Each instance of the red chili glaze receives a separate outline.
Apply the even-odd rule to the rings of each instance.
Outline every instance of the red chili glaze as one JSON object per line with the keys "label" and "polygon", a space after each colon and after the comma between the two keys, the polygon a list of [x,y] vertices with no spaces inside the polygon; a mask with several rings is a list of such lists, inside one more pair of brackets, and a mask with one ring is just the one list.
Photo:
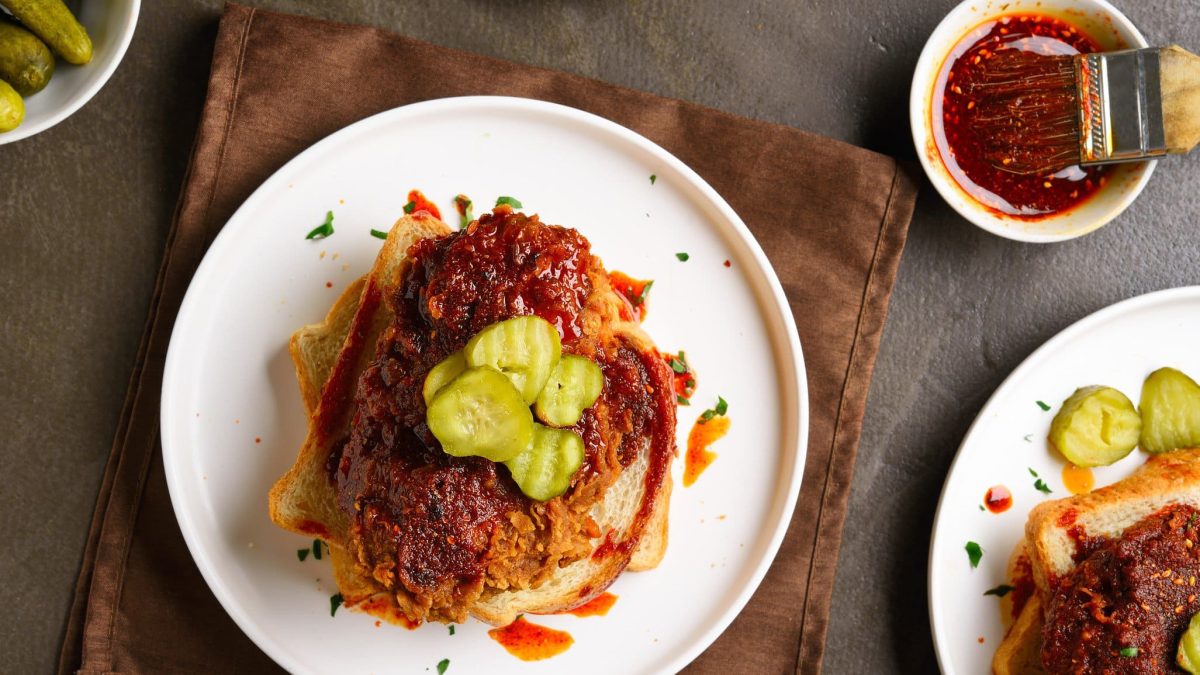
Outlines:
{"label": "red chili glaze", "polygon": [[324,539],[329,539],[329,531],[323,524],[308,520],[303,520],[298,525],[298,529],[308,534],[323,538]]}
{"label": "red chili glaze", "polygon": [[984,503],[987,509],[993,513],[998,514],[1008,510],[1013,505],[1013,498],[1011,492],[1004,485],[997,485],[988,489],[984,498]]}
{"label": "red chili glaze", "polygon": [[726,434],[731,423],[727,416],[719,415],[705,421],[702,416],[697,419],[689,433],[685,461],[683,483],[685,487],[691,486],[717,457],[709,448]]}
{"label": "red chili glaze", "polygon": [[623,318],[630,320],[636,317],[638,321],[644,321],[648,311],[647,304],[649,286],[654,282],[635,279],[619,271],[609,271],[610,282],[615,291],[625,299],[629,305],[627,314],[623,309]]}
{"label": "red chili glaze", "polygon": [[[1049,175],[1021,175],[996,168],[984,158],[999,140],[996,136],[982,130],[982,120],[1005,116],[1008,103],[978,89],[990,61],[998,51],[1014,50],[1041,55],[1067,55],[1100,51],[1100,45],[1080,29],[1058,18],[1036,14],[1015,14],[981,24],[958,43],[947,57],[939,74],[933,99],[931,126],[941,160],[962,190],[982,205],[1003,215],[1025,220],[1034,220],[1075,207],[1084,201],[1108,181],[1109,167],[1070,167]],[[1014,138],[1020,138],[1020,131],[1013,131]]]}
{"label": "red chili glaze", "polygon": [[1089,535],[1083,525],[1079,524],[1074,524],[1066,530],[1069,537],[1075,544],[1075,552],[1073,556],[1076,563],[1086,558],[1107,540],[1102,537],[1094,537]]}
{"label": "red chili glaze", "polygon": [[515,621],[506,626],[488,631],[488,635],[514,656],[524,661],[535,661],[550,658],[566,651],[575,642],[569,633],[553,629],[526,621],[523,617],[519,616]]}
{"label": "red chili glaze", "polygon": [[568,611],[567,613],[580,617],[603,616],[607,614],[614,605],[619,597],[609,592],[605,592],[598,595],[594,598],[586,603]]}
{"label": "red chili glaze", "polygon": [[690,404],[690,400],[694,393],[697,386],[696,373],[687,360],[684,352],[680,351],[677,355],[664,352],[660,354],[671,370],[673,377],[674,390],[677,403],[684,405]]}
{"label": "red chili glaze", "polygon": [[[423,624],[418,621],[413,621],[399,611],[395,604],[388,598],[376,595],[361,600],[348,598],[343,601],[345,606],[383,619],[394,625],[400,626],[409,630],[414,630]],[[380,625],[377,620],[376,625]]]}
{"label": "red chili glaze", "polygon": [[[388,585],[411,616],[460,621],[488,579],[500,584],[527,584],[540,567],[567,564],[591,553],[597,525],[586,515],[618,474],[644,451],[650,456],[644,495],[629,535],[612,546],[628,559],[647,521],[674,451],[674,400],[654,392],[671,392],[670,371],[655,351],[642,352],[625,336],[580,335],[579,316],[592,291],[592,279],[605,273],[577,231],[548,225],[502,207],[445,238],[419,240],[409,250],[410,265],[388,304],[395,318],[376,344],[375,357],[358,378],[350,436],[333,444],[327,467],[342,512],[351,519],[351,552]],[[600,364],[606,383],[600,398],[575,427],[585,442],[585,460],[558,508],[536,503],[521,494],[506,468],[481,458],[448,457],[426,427],[421,385],[430,369],[486,326],[511,317],[531,314],[545,317],[562,332],[564,353],[583,354]],[[347,347],[323,394],[323,402],[348,395],[346,372],[361,358],[370,321],[353,326]],[[364,303],[378,302],[377,288],[364,288]],[[344,422],[327,421],[326,431]]]}
{"label": "red chili glaze", "polygon": [[1012,609],[1012,619],[1016,619],[1025,605],[1036,589],[1032,571],[1032,567],[1028,555],[1022,554],[1018,558],[1014,566],[1014,577],[1012,581],[1013,590],[1011,591]]}
{"label": "red chili glaze", "polygon": [[[427,199],[420,190],[412,189],[408,194],[408,204],[405,205],[405,213],[414,214],[423,211],[440,220],[441,216],[439,209],[434,203]],[[408,207],[411,203],[411,208]]]}
{"label": "red chili glaze", "polygon": [[730,268],[732,264],[730,260],[726,259],[723,263],[723,267]]}

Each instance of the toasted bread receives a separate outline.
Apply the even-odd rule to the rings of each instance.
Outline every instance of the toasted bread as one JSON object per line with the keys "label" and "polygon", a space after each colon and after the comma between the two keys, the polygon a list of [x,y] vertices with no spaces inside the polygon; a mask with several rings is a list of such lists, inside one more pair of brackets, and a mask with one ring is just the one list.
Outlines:
{"label": "toasted bread", "polygon": [[1150,456],[1146,463],[1126,479],[1088,494],[1041,503],[1030,512],[1025,529],[1035,583],[1044,604],[1059,580],[1076,566],[1077,541],[1081,538],[1118,538],[1126,529],[1168,505],[1184,504],[1200,508],[1200,449],[1190,449]]}
{"label": "toasted bread", "polygon": [[[293,335],[290,347],[306,409],[309,414],[309,433],[295,466],[271,489],[271,519],[286,530],[323,537],[331,547],[335,578],[347,605],[398,623],[405,623],[404,612],[394,596],[355,560],[345,547],[349,523],[336,507],[334,491],[329,482],[325,465],[333,442],[344,435],[353,415],[355,381],[374,356],[376,340],[392,319],[386,303],[378,301],[395,288],[407,266],[407,249],[418,238],[441,236],[449,231],[444,223],[422,212],[401,218],[392,229],[370,273],[347,288],[322,322],[302,328]],[[669,471],[655,497],[652,513],[631,556],[591,556],[556,570],[552,578],[533,589],[491,589],[470,608],[471,615],[494,625],[505,625],[522,613],[554,613],[582,604],[608,586],[623,569],[638,571],[656,567],[666,550],[668,505],[671,486]],[[628,533],[643,498],[648,467],[647,452],[641,452],[638,460],[624,470],[591,514],[602,532]],[[616,327],[632,342],[653,349],[650,339],[635,323]],[[622,302],[614,292],[610,302]]]}
{"label": "toasted bread", "polygon": [[1025,604],[1016,620],[1009,629],[994,655],[992,666],[994,675],[1044,675],[1041,658],[1043,615],[1041,599],[1035,593]]}

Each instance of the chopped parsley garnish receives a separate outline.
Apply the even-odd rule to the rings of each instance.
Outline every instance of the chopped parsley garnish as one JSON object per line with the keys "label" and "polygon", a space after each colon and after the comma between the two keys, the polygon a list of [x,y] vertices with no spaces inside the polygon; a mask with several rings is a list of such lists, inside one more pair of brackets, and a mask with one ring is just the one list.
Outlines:
{"label": "chopped parsley garnish", "polygon": [[672,371],[678,374],[684,374],[689,370],[685,354],[682,350],[678,352],[677,356],[672,356],[668,358],[668,365],[671,367]]}
{"label": "chopped parsley garnish", "polygon": [[343,603],[344,599],[342,593],[336,593],[330,597],[330,614],[332,618],[335,615],[337,610]]}
{"label": "chopped parsley garnish", "polygon": [[444,675],[448,668],[450,663],[449,659],[443,659],[437,663],[437,669],[438,675]]}
{"label": "chopped parsley garnish", "polygon": [[972,568],[977,568],[983,554],[983,550],[978,543],[972,541],[968,541],[965,546],[965,549],[969,559],[970,564]]}
{"label": "chopped parsley garnish", "polygon": [[1023,437],[1024,441],[1028,443],[1032,443],[1032,434],[1028,434]]}
{"label": "chopped parsley garnish", "polygon": [[701,416],[701,421],[706,422],[717,416],[723,416],[727,414],[728,405],[724,398],[719,396],[718,401],[715,407],[704,411]]}
{"label": "chopped parsley garnish", "polygon": [[1038,478],[1038,473],[1030,467],[1028,467],[1028,470],[1031,475],[1032,476],[1036,478],[1037,476]]}
{"label": "chopped parsley garnish", "polygon": [[1002,584],[984,592],[984,596],[991,595],[999,597],[1004,597],[1015,589],[1012,585]]}
{"label": "chopped parsley garnish", "polygon": [[1193,513],[1189,518],[1184,528],[1191,528],[1193,525],[1197,517],[1197,514]]}
{"label": "chopped parsley garnish", "polygon": [[656,183],[657,178],[656,174],[652,174],[649,178],[650,182],[652,185]]}
{"label": "chopped parsley garnish", "polygon": [[371,229],[370,232],[371,235],[377,238],[386,240],[389,234],[386,232],[374,229]]}
{"label": "chopped parsley garnish", "polygon": [[1037,400],[1036,403],[1043,411],[1047,411],[1051,410],[1051,406],[1040,400]]}
{"label": "chopped parsley garnish", "polygon": [[1140,650],[1136,647],[1126,647],[1121,649],[1117,652],[1123,657],[1130,658],[1136,657]]}
{"label": "chopped parsley garnish", "polygon": [[516,198],[509,196],[499,196],[496,201],[496,206],[504,205],[508,205],[515,209],[519,209],[523,208],[522,203]]}
{"label": "chopped parsley garnish", "polygon": [[984,511],[986,510],[984,506],[981,504],[982,505],[978,505],[978,507],[980,511]]}
{"label": "chopped parsley garnish", "polygon": [[406,214],[412,214],[416,207],[416,201],[409,201],[404,205],[403,209]]}
{"label": "chopped parsley garnish", "polygon": [[677,395],[677,402],[679,405],[690,406],[690,400],[680,395]]}
{"label": "chopped parsley garnish", "polygon": [[334,234],[333,222],[334,218],[332,211],[328,211],[324,222],[309,232],[305,237],[307,240],[316,239],[322,239]]}
{"label": "chopped parsley garnish", "polygon": [[317,560],[322,560],[322,554],[321,545],[322,543],[320,539],[314,539],[312,549],[314,558]]}
{"label": "chopped parsley garnish", "polygon": [[645,282],[640,292],[636,298],[634,298],[632,303],[635,307],[643,305],[646,301],[650,290],[654,282],[653,280]]}
{"label": "chopped parsley garnish", "polygon": [[455,625],[451,624],[448,627],[448,631],[451,636],[455,635]]}
{"label": "chopped parsley garnish", "polygon": [[298,549],[297,552],[298,559],[302,562],[306,560],[310,552],[310,549]]}
{"label": "chopped parsley garnish", "polygon": [[1050,494],[1053,492],[1044,481],[1043,479],[1039,478],[1034,483],[1034,488],[1046,494]]}
{"label": "chopped parsley garnish", "polygon": [[462,194],[458,194],[454,198],[455,205],[460,215],[460,229],[465,227],[474,219],[472,209],[473,205],[472,201],[466,196]]}
{"label": "chopped parsley garnish", "polygon": [[675,255],[678,260],[682,262],[685,262],[689,260],[690,256],[687,252],[679,252],[675,254]]}

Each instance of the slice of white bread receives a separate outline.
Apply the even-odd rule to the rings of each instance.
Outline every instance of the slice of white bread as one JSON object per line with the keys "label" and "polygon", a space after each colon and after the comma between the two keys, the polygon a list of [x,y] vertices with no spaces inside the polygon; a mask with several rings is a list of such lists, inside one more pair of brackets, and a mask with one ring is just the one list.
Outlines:
{"label": "slice of white bread", "polygon": [[1041,503],[1030,511],[1025,530],[1035,582],[1045,604],[1057,582],[1075,567],[1076,541],[1079,536],[1091,538],[1118,538],[1126,529],[1168,505],[1184,504],[1200,508],[1200,449],[1188,449],[1151,456],[1145,464],[1124,480],[1087,494]]}
{"label": "slice of white bread", "polygon": [[[345,435],[353,415],[353,391],[359,375],[374,356],[377,339],[392,318],[386,304],[379,301],[395,288],[407,266],[406,251],[416,239],[444,234],[449,229],[436,219],[420,212],[400,219],[392,229],[370,274],[351,285],[338,299],[323,322],[299,329],[293,336],[290,347],[309,420],[309,433],[295,466],[271,489],[271,519],[287,530],[323,537],[330,545],[337,584],[347,605],[398,623],[404,623],[404,609],[394,596],[362,567],[344,547],[349,524],[336,507],[334,493],[324,468],[333,442]],[[657,566],[666,550],[670,476],[668,471],[655,499],[653,512],[632,554],[589,557],[557,570],[552,578],[536,588],[487,592],[470,610],[472,615],[494,625],[508,624],[520,613],[549,613],[562,611],[586,602],[607,587],[623,569],[644,570]],[[591,514],[602,532],[614,531],[617,542],[637,533],[629,533],[644,495],[648,452],[642,451],[637,462],[626,468]],[[637,324],[622,324],[614,328],[644,350],[654,346]],[[608,302],[621,302],[614,292]]]}

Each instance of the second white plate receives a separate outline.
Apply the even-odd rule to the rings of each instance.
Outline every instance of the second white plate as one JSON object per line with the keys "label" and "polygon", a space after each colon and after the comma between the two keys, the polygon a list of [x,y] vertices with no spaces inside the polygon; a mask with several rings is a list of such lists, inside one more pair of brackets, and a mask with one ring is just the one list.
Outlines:
{"label": "second white plate", "polygon": [[[967,433],[946,480],[935,519],[929,559],[929,601],[933,635],[941,670],[948,675],[990,673],[992,656],[1004,633],[998,599],[983,592],[1004,583],[1008,559],[1022,535],[1029,510],[1040,501],[1069,496],[1061,478],[1065,462],[1046,442],[1050,422],[1063,401],[1079,387],[1098,383],[1120,389],[1137,404],[1144,378],[1159,367],[1171,366],[1200,377],[1200,353],[1195,344],[1200,331],[1200,287],[1187,287],[1148,294],[1110,306],[1070,326],[1029,356],[992,395]],[[1095,487],[1108,485],[1128,475],[1145,461],[1147,454],[1137,450],[1113,466],[1094,469]],[[986,491],[995,484],[1005,485],[1013,495],[1013,506],[999,515],[981,509]],[[984,551],[978,567],[972,570],[965,547],[969,540],[978,543]],[[1048,495],[1034,487],[1039,477],[1052,492]]]}

